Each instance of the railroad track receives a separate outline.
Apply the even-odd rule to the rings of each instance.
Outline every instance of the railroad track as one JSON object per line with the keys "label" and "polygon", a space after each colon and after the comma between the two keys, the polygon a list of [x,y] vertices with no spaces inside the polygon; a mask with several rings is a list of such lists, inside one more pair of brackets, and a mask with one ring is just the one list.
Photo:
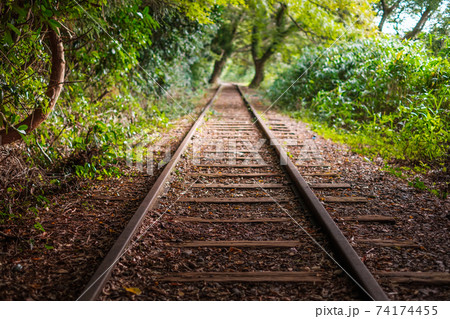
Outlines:
{"label": "railroad track", "polygon": [[[436,241],[431,244],[419,236],[421,227],[428,227],[415,220],[417,233],[411,232],[411,221],[421,212],[412,208],[405,209],[408,205],[402,195],[403,189],[386,181],[391,188],[388,192],[381,174],[372,172],[375,166],[369,162],[364,165],[353,163],[352,156],[345,152],[339,153],[327,143],[316,138],[315,133],[305,125],[269,109],[257,99],[253,99],[254,95],[249,95],[249,99],[255,100],[256,110],[261,116],[261,120],[275,137],[280,141],[290,158],[313,192],[330,214],[336,223],[370,270],[375,275],[387,294],[394,299],[399,300],[447,299],[450,283],[450,276],[436,256],[446,253],[445,246]],[[434,212],[428,218],[438,215],[440,210],[445,211],[445,205],[441,208],[425,210]],[[447,224],[445,220],[441,220],[444,230]],[[399,214],[397,206],[403,207]]]}
{"label": "railroad track", "polygon": [[239,88],[232,86],[218,89],[193,126],[143,202],[86,287],[79,300],[111,299],[168,300],[339,300],[356,299],[387,300],[386,295],[331,218],[322,204],[305,181],[280,143],[280,131],[275,135],[254,108],[244,98]]}

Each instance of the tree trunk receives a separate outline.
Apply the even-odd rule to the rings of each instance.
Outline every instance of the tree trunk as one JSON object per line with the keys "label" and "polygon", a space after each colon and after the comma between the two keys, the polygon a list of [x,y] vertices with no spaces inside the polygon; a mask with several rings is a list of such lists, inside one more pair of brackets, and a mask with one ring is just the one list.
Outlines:
{"label": "tree trunk", "polygon": [[399,5],[401,1],[401,0],[396,1],[392,6],[388,7],[385,1],[383,0],[381,0],[382,9],[383,13],[382,18],[379,24],[378,28],[380,32],[381,32],[388,17],[396,10]]}
{"label": "tree trunk", "polygon": [[[41,106],[39,106],[34,110],[32,114],[15,126],[19,127],[23,125],[27,125],[26,134],[37,128],[48,116],[53,109],[58,99],[62,89],[64,80],[65,70],[64,49],[63,44],[59,36],[52,28],[49,32],[50,48],[52,56],[51,61],[52,63],[49,84],[47,88],[46,94],[50,99],[48,107],[45,109]],[[0,130],[0,145],[4,145],[9,144],[21,139],[21,135],[16,129],[9,127],[8,130],[4,129]]]}
{"label": "tree trunk", "polygon": [[215,62],[213,71],[209,81],[210,84],[217,84],[220,77],[223,71],[223,70],[228,58],[228,55],[224,53],[221,58],[220,60],[216,60]]}
{"label": "tree trunk", "polygon": [[254,77],[249,86],[251,88],[258,88],[263,81],[264,79],[264,69],[265,61],[255,61],[254,63],[255,69],[255,73]]}
{"label": "tree trunk", "polygon": [[432,11],[431,7],[427,7],[425,11],[423,12],[421,17],[412,31],[408,32],[404,37],[404,39],[412,39],[416,37],[422,30],[425,24],[431,15]]}
{"label": "tree trunk", "polygon": [[228,59],[230,58],[234,51],[234,47],[233,42],[235,38],[239,24],[241,21],[244,14],[241,13],[233,17],[231,24],[222,26],[212,43],[212,49],[216,43],[219,47],[217,51],[213,49],[213,52],[220,53],[221,51],[221,55],[220,59],[215,61],[213,71],[209,80],[209,84],[217,84],[218,81],[222,73]]}
{"label": "tree trunk", "polygon": [[289,28],[285,28],[285,16],[287,12],[287,8],[286,4],[280,3],[280,7],[275,16],[275,22],[276,34],[272,37],[272,41],[263,54],[261,54],[262,48],[261,48],[263,41],[262,36],[260,32],[262,27],[259,25],[257,21],[253,24],[251,42],[251,55],[253,60],[255,71],[254,77],[249,86],[251,88],[258,88],[264,79],[264,70],[265,64],[276,51],[279,45],[288,34],[297,28],[296,24],[292,24]]}
{"label": "tree trunk", "polygon": [[382,19],[381,20],[378,27],[379,31],[381,32],[388,17],[388,13],[387,15],[386,11],[383,11]]}

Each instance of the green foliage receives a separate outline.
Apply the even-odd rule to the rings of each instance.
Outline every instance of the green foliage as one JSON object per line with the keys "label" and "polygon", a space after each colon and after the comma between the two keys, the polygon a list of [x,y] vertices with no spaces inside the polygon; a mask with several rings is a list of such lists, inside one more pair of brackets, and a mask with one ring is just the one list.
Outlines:
{"label": "green foliage", "polygon": [[[48,98],[44,95],[48,83],[50,60],[50,53],[47,48],[46,30],[59,28],[59,32],[64,41],[67,81],[54,111],[43,125],[36,131],[24,137],[27,147],[25,153],[30,165],[58,169],[85,179],[101,175],[114,176],[118,174],[115,164],[124,156],[124,145],[138,135],[151,135],[156,131],[167,128],[169,119],[189,113],[192,109],[191,96],[186,98],[185,91],[204,83],[207,73],[208,50],[203,49],[209,44],[216,28],[213,24],[203,25],[202,21],[213,19],[215,7],[207,7],[211,2],[197,3],[174,1],[167,7],[160,0],[148,4],[141,0],[116,1],[112,4],[105,1],[62,3],[56,4],[43,0],[19,5],[19,1],[10,1],[0,7],[1,13],[0,46],[2,62],[0,66],[0,128],[15,129],[25,134],[26,126],[13,127],[38,107],[45,107]],[[182,12],[194,12],[203,9],[203,15],[196,17]],[[34,19],[27,19],[31,13]]]}
{"label": "green foliage", "polygon": [[39,231],[44,232],[45,232],[45,230],[42,225],[38,222],[37,221],[34,225],[34,228]]}
{"label": "green foliage", "polygon": [[[68,185],[75,190],[86,179],[116,177],[124,173],[122,168],[128,145],[135,147],[137,142],[144,139],[150,143],[156,142],[161,133],[170,128],[170,120],[192,113],[196,98],[204,93],[196,88],[205,84],[211,58],[208,47],[218,27],[213,23],[226,1],[129,0],[125,1],[51,1],[47,0],[29,1],[12,0],[0,3],[0,128],[19,130],[23,135],[23,142],[8,146],[9,158],[2,157],[2,173],[6,164],[14,166],[6,170],[11,176],[1,176],[0,185],[0,222],[34,220],[31,226],[34,230],[44,231],[39,221],[38,211],[49,206],[45,196],[56,191],[65,191]],[[34,131],[25,135],[27,127],[16,125],[38,108],[47,109],[48,101],[46,94],[51,67],[48,32],[57,29],[62,39],[66,64],[65,82],[56,106],[45,122]]]}
{"label": "green foliage", "polygon": [[[224,34],[220,39],[225,40],[225,44],[220,45],[221,53],[221,58],[233,51],[233,63],[229,64],[224,77],[228,80],[243,82],[248,82],[250,72],[248,71],[249,67],[253,67],[255,72],[250,86],[257,87],[263,83],[263,79],[271,79],[272,70],[279,70],[283,64],[290,63],[299,54],[299,50],[307,45],[330,44],[337,39],[354,39],[365,35],[370,36],[374,34],[375,28],[373,21],[374,14],[370,2],[349,0],[337,1],[332,0],[320,1],[267,1],[253,0],[247,2],[248,6],[232,13],[234,18],[240,17],[237,36],[232,39],[226,35],[228,31],[225,27],[218,30]],[[268,72],[268,77],[264,76]]]}
{"label": "green foliage", "polygon": [[425,183],[422,181],[417,177],[413,180],[414,181],[409,182],[409,185],[414,187],[420,190],[425,190],[426,188]]}
{"label": "green foliage", "polygon": [[177,0],[173,2],[177,3],[181,9],[186,15],[188,17],[201,23],[212,23],[211,15],[213,14],[213,9],[219,6],[233,5],[238,6],[245,6],[245,0],[202,0],[198,1],[188,0]]}
{"label": "green foliage", "polygon": [[[269,97],[284,109],[296,113],[297,116],[311,119],[348,137],[349,133],[354,136],[353,145],[369,152],[381,154],[384,158],[393,158],[445,164],[448,160],[450,121],[450,62],[442,57],[435,57],[419,42],[402,42],[396,39],[365,40],[342,44],[331,48],[328,53],[320,58],[321,50],[317,49],[306,50],[295,66],[282,73],[269,90]],[[293,86],[282,95],[285,90],[295,81]]]}

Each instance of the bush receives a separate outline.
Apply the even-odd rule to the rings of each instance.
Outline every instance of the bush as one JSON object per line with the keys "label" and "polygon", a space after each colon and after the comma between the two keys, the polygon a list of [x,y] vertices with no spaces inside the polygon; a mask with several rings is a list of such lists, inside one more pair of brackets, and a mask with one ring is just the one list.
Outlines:
{"label": "bush", "polygon": [[[320,49],[307,49],[295,66],[280,74],[268,91],[269,98],[283,109],[300,117],[318,122],[335,131],[359,135],[369,149],[385,157],[432,163],[448,163],[450,112],[450,62],[443,57],[435,56],[419,42],[407,41],[403,42],[395,38],[380,38],[341,44],[331,48],[323,57]],[[295,80],[296,82],[286,93],[279,97]]]}

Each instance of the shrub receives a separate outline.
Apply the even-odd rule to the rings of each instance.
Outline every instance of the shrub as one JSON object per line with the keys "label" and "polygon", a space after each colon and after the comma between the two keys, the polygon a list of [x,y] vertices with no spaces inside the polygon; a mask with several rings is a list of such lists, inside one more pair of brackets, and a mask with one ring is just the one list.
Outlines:
{"label": "shrub", "polygon": [[[322,56],[322,50],[317,48],[307,49],[298,61],[295,66],[284,71],[274,82],[268,92],[269,98],[287,112],[295,112],[297,116],[319,122],[335,130],[371,138],[360,138],[369,146],[385,157],[432,163],[448,163],[450,114],[450,62],[445,57],[432,55],[421,42],[404,41],[394,38],[379,38],[340,44],[331,48]],[[291,88],[284,92],[294,82]]]}

